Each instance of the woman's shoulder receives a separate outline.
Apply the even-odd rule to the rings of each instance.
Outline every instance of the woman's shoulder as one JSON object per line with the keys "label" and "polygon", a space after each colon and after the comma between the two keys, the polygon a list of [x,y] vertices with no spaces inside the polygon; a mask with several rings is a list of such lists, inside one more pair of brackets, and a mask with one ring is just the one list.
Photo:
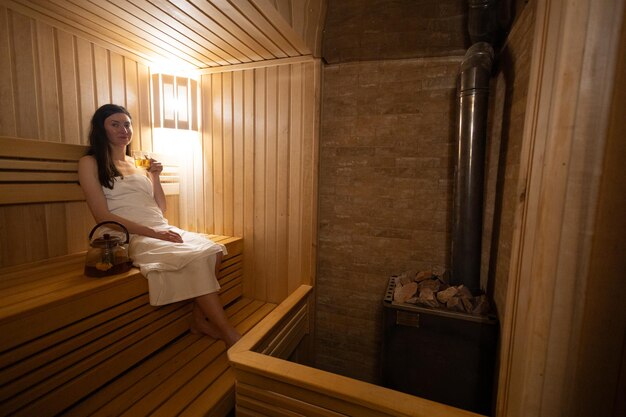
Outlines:
{"label": "woman's shoulder", "polygon": [[92,168],[96,168],[97,170],[97,162],[94,156],[92,155],[87,155],[83,156],[79,159],[78,164],[79,170],[83,169]]}
{"label": "woman's shoulder", "polygon": [[[86,155],[85,155],[80,158],[79,159],[79,163],[96,163],[96,160],[94,156],[89,154],[88,154]],[[88,161],[90,162],[87,162]]]}

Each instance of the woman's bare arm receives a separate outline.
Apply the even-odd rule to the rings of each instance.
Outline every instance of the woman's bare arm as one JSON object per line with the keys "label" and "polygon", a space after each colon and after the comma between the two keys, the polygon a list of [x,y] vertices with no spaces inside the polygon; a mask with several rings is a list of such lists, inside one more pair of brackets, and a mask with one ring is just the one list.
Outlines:
{"label": "woman's bare arm", "polygon": [[160,180],[160,174],[164,168],[161,163],[153,159],[151,159],[150,167],[147,171],[149,177],[152,183],[153,195],[158,207],[161,209],[162,213],[166,212],[167,207],[165,194]]}

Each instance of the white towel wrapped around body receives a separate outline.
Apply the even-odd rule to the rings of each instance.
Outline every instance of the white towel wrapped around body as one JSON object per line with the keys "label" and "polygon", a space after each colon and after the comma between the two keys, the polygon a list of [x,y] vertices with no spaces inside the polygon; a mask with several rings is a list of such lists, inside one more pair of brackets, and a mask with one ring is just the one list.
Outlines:
{"label": "white towel wrapped around body", "polygon": [[176,243],[132,234],[130,240],[129,253],[134,265],[140,268],[143,275],[148,279],[150,300],[151,305],[161,305],[179,301],[218,291],[220,287],[214,272],[217,252],[227,253],[225,246],[212,241],[205,236],[197,233],[182,230],[169,224],[162,214],[153,197],[152,185],[147,176],[136,174],[116,178],[113,190],[103,187],[109,210],[113,213],[131,221],[160,230],[173,230],[181,235],[183,243]]}

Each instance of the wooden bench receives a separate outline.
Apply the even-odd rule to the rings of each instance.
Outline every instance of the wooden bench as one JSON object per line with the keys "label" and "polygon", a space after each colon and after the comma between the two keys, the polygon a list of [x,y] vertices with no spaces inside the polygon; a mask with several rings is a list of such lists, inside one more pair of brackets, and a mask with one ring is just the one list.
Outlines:
{"label": "wooden bench", "polygon": [[268,315],[227,352],[235,373],[236,383],[236,411],[238,417],[251,417],[263,415],[290,416],[345,416],[396,417],[400,416],[423,417],[480,417],[471,412],[324,371],[311,367],[306,353],[313,311],[313,290],[310,286],[302,285]]}
{"label": "wooden bench", "polygon": [[[0,269],[0,416],[103,415],[226,415],[234,406],[234,376],[229,367],[223,342],[190,333],[191,307],[189,301],[158,307],[149,306],[147,281],[136,268],[115,276],[94,278],[83,275],[85,256],[83,252]],[[4,137],[0,137],[0,207],[13,207],[12,212],[37,205],[85,200],[77,177],[77,161],[85,152],[86,146]],[[242,297],[242,239],[233,237],[209,236],[214,240],[226,245],[229,254],[224,258],[219,276],[221,300],[232,323],[244,334],[276,305]],[[178,194],[177,166],[167,163],[163,183],[167,195]],[[46,239],[46,236],[34,236],[30,239]]]}
{"label": "wooden bench", "polygon": [[[0,301],[0,415],[46,416],[61,413],[69,415],[170,415],[184,411],[186,415],[205,415],[210,409],[212,415],[226,415],[234,403],[234,376],[228,368],[225,344],[208,337],[188,333],[191,309],[189,301],[158,307],[149,306],[146,280],[135,268],[123,274],[101,278],[83,276],[84,253],[2,270],[2,297]],[[241,296],[242,242],[240,238],[210,236],[213,240],[225,244],[229,253],[224,259],[219,276],[221,287],[220,295],[230,319],[243,334],[274,308],[273,304],[246,299]]]}

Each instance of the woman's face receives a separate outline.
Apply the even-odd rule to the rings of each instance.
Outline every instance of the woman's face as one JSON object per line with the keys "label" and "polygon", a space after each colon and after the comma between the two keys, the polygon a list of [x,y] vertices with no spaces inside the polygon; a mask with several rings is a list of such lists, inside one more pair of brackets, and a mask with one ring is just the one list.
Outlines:
{"label": "woman's face", "polygon": [[133,132],[131,119],[125,113],[115,113],[104,120],[104,127],[110,144],[114,146],[117,145],[127,146],[131,141]]}

